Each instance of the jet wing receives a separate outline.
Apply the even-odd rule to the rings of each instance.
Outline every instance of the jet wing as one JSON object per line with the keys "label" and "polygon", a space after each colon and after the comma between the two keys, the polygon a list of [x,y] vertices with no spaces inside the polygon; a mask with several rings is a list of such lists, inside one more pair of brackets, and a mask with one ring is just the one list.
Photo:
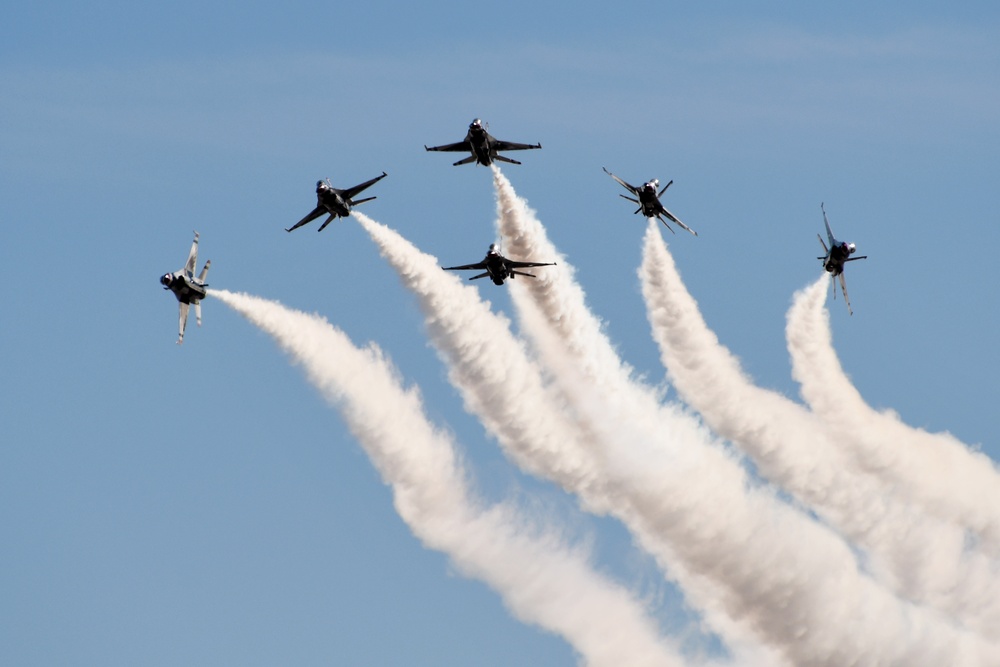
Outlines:
{"label": "jet wing", "polygon": [[365,182],[342,191],[343,195],[346,199],[353,199],[353,197],[388,175],[384,171],[381,175]]}
{"label": "jet wing", "polygon": [[471,264],[449,267],[441,267],[445,270],[480,270],[486,268],[486,262],[480,262],[478,263]]}
{"label": "jet wing", "polygon": [[189,303],[179,302],[179,337],[176,344],[182,344],[189,311]]}
{"label": "jet wing", "polygon": [[[849,300],[844,273],[843,272],[839,274],[839,279],[846,305],[847,305],[850,315],[853,315],[853,311]],[[834,292],[835,295],[835,289]]]}
{"label": "jet wing", "polygon": [[541,147],[540,143],[536,144],[528,144],[504,141],[494,140],[492,146],[495,150],[500,151],[522,150],[533,149],[540,149]]}
{"label": "jet wing", "polygon": [[318,206],[298,222],[290,228],[285,228],[288,233],[315,219],[329,212],[322,206]]}
{"label": "jet wing", "polygon": [[636,193],[638,192],[638,188],[626,182],[609,171],[606,168],[602,167],[603,170],[616,181],[631,192]]}
{"label": "jet wing", "polygon": [[529,262],[506,260],[505,263],[509,269],[526,268],[542,266],[548,266],[555,265],[555,263]]}
{"label": "jet wing", "polygon": [[465,141],[432,147],[425,146],[425,150],[430,151],[459,152],[468,152],[472,150],[469,141]]}

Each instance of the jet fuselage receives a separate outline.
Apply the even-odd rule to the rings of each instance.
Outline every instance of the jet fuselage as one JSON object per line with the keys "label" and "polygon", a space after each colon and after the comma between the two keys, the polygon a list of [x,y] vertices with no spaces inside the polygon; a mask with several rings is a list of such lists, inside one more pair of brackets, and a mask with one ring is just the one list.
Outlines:
{"label": "jet fuselage", "polygon": [[657,189],[659,181],[655,180],[646,183],[636,191],[644,217],[653,218],[662,213],[664,209],[659,199]]}
{"label": "jet fuselage", "polygon": [[831,237],[831,246],[827,256],[824,261],[824,269],[835,276],[843,272],[845,263],[848,259],[856,250],[855,244],[846,242],[841,242],[837,241]]}
{"label": "jet fuselage", "polygon": [[509,272],[503,257],[491,249],[483,260],[486,265],[486,269],[489,273],[490,277],[494,284],[499,285],[504,284],[505,279],[511,276]]}
{"label": "jet fuselage", "polygon": [[193,276],[188,276],[184,274],[167,273],[162,276],[160,280],[161,284],[166,288],[173,292],[179,302],[188,304],[199,301],[205,298],[206,294],[205,286],[196,282]]}
{"label": "jet fuselage", "polygon": [[335,189],[331,188],[320,182],[317,186],[317,196],[318,204],[322,206],[331,214],[338,217],[346,217],[350,215],[350,201],[345,201],[340,192]]}
{"label": "jet fuselage", "polygon": [[475,155],[478,163],[485,166],[491,166],[496,151],[491,150],[490,141],[490,136],[478,119],[470,124],[466,139]]}

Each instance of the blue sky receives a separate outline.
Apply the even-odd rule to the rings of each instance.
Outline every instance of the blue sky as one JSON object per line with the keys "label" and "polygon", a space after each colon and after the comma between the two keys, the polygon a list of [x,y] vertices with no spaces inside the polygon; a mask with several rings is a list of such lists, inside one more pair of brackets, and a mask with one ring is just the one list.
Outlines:
{"label": "blue sky", "polygon": [[[421,386],[431,418],[453,430],[487,498],[517,497],[594,547],[596,566],[648,597],[665,625],[677,622],[677,605],[650,560],[615,522],[581,514],[573,497],[515,470],[463,405],[426,337],[420,310],[354,220],[283,232],[314,206],[314,182],[324,176],[342,188],[388,171],[363,210],[449,265],[477,261],[494,238],[495,198],[490,174],[421,147],[461,140],[468,122],[481,116],[498,138],[543,144],[503,171],[575,267],[589,301],[624,358],[654,385],[665,379],[636,278],[645,223],[620,198],[602,165],[631,182],[675,180],[664,202],[700,236],[663,234],[708,324],[759,384],[796,398],[783,331],[792,294],[816,279],[822,201],[835,232],[870,257],[847,271],[854,317],[839,300],[830,304],[835,349],[859,391],[873,407],[895,409],[908,424],[950,433],[998,459],[995,248],[1000,244],[994,177],[999,172],[1000,12],[988,3],[843,4],[821,10],[796,3],[632,4],[581,9],[575,5],[433,3],[400,9],[390,5],[309,3],[219,5],[181,2],[171,5],[20,3],[0,26],[0,198],[7,222],[0,250],[10,303],[0,336],[4,397],[0,419],[0,637],[0,662],[7,664],[576,664],[563,640],[513,619],[490,588],[457,575],[444,555],[423,549],[393,510],[391,495],[340,420],[269,339],[219,302],[205,302],[203,328],[189,327],[184,347],[175,347],[176,302],[157,285],[158,275],[181,267],[196,228],[212,286],[255,294],[325,316],[359,344],[376,340],[410,383]],[[512,312],[504,288],[478,285],[497,311]]]}

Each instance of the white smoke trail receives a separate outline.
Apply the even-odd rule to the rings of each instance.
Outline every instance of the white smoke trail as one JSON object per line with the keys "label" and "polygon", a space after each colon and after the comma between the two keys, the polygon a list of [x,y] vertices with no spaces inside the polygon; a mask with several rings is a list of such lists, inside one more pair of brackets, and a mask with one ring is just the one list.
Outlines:
{"label": "white smoke trail", "polygon": [[[522,328],[543,360],[562,396],[577,415],[586,415],[590,430],[586,437],[602,441],[590,447],[601,454],[602,465],[612,478],[630,480],[637,470],[648,470],[652,461],[668,456],[665,466],[698,474],[714,488],[741,489],[748,484],[743,470],[719,447],[681,447],[665,450],[656,446],[661,442],[710,443],[712,436],[693,420],[682,418],[675,406],[661,406],[656,391],[632,379],[632,369],[624,363],[603,331],[601,322],[586,306],[584,293],[576,279],[574,268],[549,240],[543,227],[524,200],[517,196],[508,180],[496,166],[492,168],[497,196],[498,232],[513,259],[528,261],[558,261],[558,270],[543,268],[535,271],[536,277],[509,286]],[[720,602],[726,595],[706,571],[691,571],[659,536],[643,538],[643,531],[660,532],[639,515],[629,525],[650,552],[655,555],[663,571],[680,584],[711,625],[741,656],[763,651],[757,633],[732,620],[735,611]],[[639,453],[638,442],[654,443],[655,452]],[[628,498],[633,487],[628,481],[617,494]],[[773,655],[751,659],[775,662],[778,658]]]}
{"label": "white smoke trail", "polygon": [[510,609],[520,619],[560,634],[578,651],[588,665],[631,665],[668,666],[685,664],[676,649],[659,637],[655,626],[632,595],[593,571],[580,551],[569,548],[554,535],[529,524],[512,506],[500,505],[483,509],[468,488],[467,475],[448,436],[428,423],[417,390],[405,390],[391,364],[374,344],[361,350],[323,318],[286,308],[277,302],[213,289],[211,293],[269,334],[304,370],[309,380],[341,414],[393,492],[396,510],[425,545],[447,553],[464,573],[485,581],[501,594]]}
{"label": "white smoke trail", "polygon": [[[600,515],[614,511],[616,494],[606,488],[600,469],[609,462],[598,460],[593,450],[581,444],[584,439],[579,424],[588,420],[587,414],[574,414],[570,406],[555,401],[543,382],[540,369],[529,358],[523,344],[511,334],[508,320],[490,311],[489,303],[481,301],[477,290],[441,270],[435,258],[420,251],[394,231],[355,211],[354,216],[369,234],[405,284],[418,297],[432,341],[445,362],[451,383],[460,390],[467,410],[478,418],[487,430],[498,438],[506,453],[524,470],[552,481],[578,496],[586,510]],[[750,651],[751,639],[736,633],[728,636],[732,649]],[[662,564],[670,547],[646,546]]]}
{"label": "white smoke trail", "polygon": [[786,335],[795,378],[801,385],[803,397],[816,415],[822,419],[824,428],[846,454],[849,464],[883,482],[887,489],[926,512],[974,531],[978,539],[973,541],[984,554],[973,553],[967,558],[982,561],[979,567],[987,569],[991,577],[978,577],[967,571],[954,582],[954,597],[961,606],[961,617],[977,619],[976,628],[1000,637],[1000,562],[995,561],[1000,545],[1000,476],[992,460],[980,453],[972,452],[950,435],[932,434],[906,426],[895,415],[879,413],[867,405],[844,372],[833,348],[828,311],[825,307],[827,282],[825,274],[812,285],[798,292],[788,313]]}
{"label": "white smoke trail", "polygon": [[[677,561],[715,583],[721,599],[709,606],[721,606],[797,664],[824,665],[863,664],[983,664],[989,648],[977,637],[956,629],[937,614],[902,602],[859,573],[850,549],[828,531],[758,494],[749,503],[742,488],[713,486],[714,474],[703,478],[682,467],[669,465],[671,455],[660,452],[665,461],[655,460],[626,479],[607,479],[614,466],[606,458],[610,452],[595,452],[589,430],[566,419],[566,406],[555,405],[520,344],[511,337],[506,322],[499,322],[469,289],[440,271],[433,258],[423,254],[396,233],[362,215],[355,216],[421,303],[433,341],[449,367],[449,376],[462,393],[468,408],[478,416],[516,461],[527,461],[530,471],[548,476],[579,496],[588,507],[612,510],[661,564]],[[629,424],[619,424],[623,442],[634,445]],[[631,500],[641,496],[660,511],[652,512]]]}
{"label": "white smoke trail", "polygon": [[[580,396],[596,391],[600,396],[601,414],[610,415],[613,422],[631,424],[635,430],[645,427],[644,440],[657,441],[650,427],[660,434],[664,443],[682,444],[682,453],[699,452],[700,463],[711,475],[727,469],[730,474],[730,486],[740,488],[743,484],[733,484],[731,480],[740,480],[741,470],[734,473],[735,463],[720,454],[716,448],[706,447],[707,440],[693,427],[689,418],[678,410],[661,409],[657,421],[651,422],[649,416],[656,412],[650,404],[652,393],[631,380],[628,370],[618,358],[610,342],[600,330],[600,323],[587,309],[582,291],[572,278],[573,273],[564,258],[560,258],[561,271],[541,273],[521,290],[512,289],[512,295],[525,329],[543,352],[542,358],[563,367],[556,375],[574,379],[560,384],[573,403],[586,399]],[[543,228],[523,199],[519,198],[498,169],[494,169],[494,179],[497,189],[500,232],[518,258],[543,259],[557,254]],[[628,447],[612,456],[611,460],[635,460],[636,442],[630,442]],[[655,221],[650,226],[650,232],[660,239]],[[960,601],[949,600],[953,605],[969,601],[964,595]],[[613,450],[617,444],[613,439],[606,444]],[[641,507],[644,500],[635,497],[634,501]],[[642,462],[647,466],[652,460],[651,456]],[[588,359],[601,361],[588,364]],[[655,505],[647,510],[655,512]]]}
{"label": "white smoke trail", "polygon": [[866,403],[843,370],[833,347],[828,312],[825,305],[827,291],[824,276],[813,285],[797,293],[789,312],[786,333],[795,379],[800,383],[803,397],[812,410],[823,420],[833,437],[844,444],[854,463],[864,470],[878,475],[926,511],[956,522],[976,532],[985,546],[995,554],[1000,553],[1000,472],[989,456],[970,450],[950,434],[933,434],[905,425],[895,414],[876,411]]}
{"label": "white smoke trail", "polygon": [[[837,443],[828,439],[823,424],[806,410],[774,392],[757,388],[743,374],[737,361],[707,327],[692,296],[685,289],[671,257],[657,229],[651,224],[646,233],[641,279],[654,334],[673,383],[686,402],[698,410],[714,431],[740,445],[754,460],[760,472],[814,510],[872,556],[871,566],[876,576],[905,597],[937,608],[979,629],[984,619],[955,586],[966,577],[988,592],[996,583],[989,560],[966,553],[964,530],[926,515],[890,494],[872,476],[853,473]],[[998,635],[985,632],[991,640]]]}

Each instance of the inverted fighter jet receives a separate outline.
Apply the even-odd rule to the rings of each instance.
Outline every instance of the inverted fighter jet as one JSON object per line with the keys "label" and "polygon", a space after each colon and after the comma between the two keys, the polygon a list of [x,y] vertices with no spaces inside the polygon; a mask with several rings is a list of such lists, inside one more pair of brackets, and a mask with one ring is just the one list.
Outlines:
{"label": "inverted fighter jet", "polygon": [[659,184],[658,178],[645,183],[640,187],[633,186],[602,167],[607,174],[633,194],[638,199],[621,194],[621,197],[640,205],[634,213],[641,213],[647,218],[658,218],[671,232],[675,232],[667,222],[667,218],[694,235],[698,234],[682,222],[662,205],[660,198],[673,181],[668,182],[661,190],[657,191]]}
{"label": "inverted fighter jet", "polygon": [[823,204],[821,202],[821,208],[830,245],[829,249],[819,234],[819,240],[825,252],[825,256],[817,258],[823,262],[824,269],[831,274],[831,287],[835,299],[836,293],[836,287],[835,283],[838,276],[846,304],[852,316],[853,312],[849,301],[844,274],[845,262],[866,259],[868,256],[851,257],[856,251],[856,244],[836,240],[833,234],[827,218]]}
{"label": "inverted fighter jet", "polygon": [[505,280],[508,276],[512,279],[517,275],[537,277],[531,274],[516,269],[553,265],[556,263],[525,262],[510,260],[501,254],[496,244],[491,244],[487,254],[483,260],[477,263],[450,267],[443,267],[444,270],[486,270],[483,272],[468,279],[473,280],[489,276],[495,285],[503,285]]}
{"label": "inverted fighter jet", "polygon": [[211,260],[207,261],[199,275],[195,277],[194,272],[196,267],[199,238],[198,232],[194,232],[194,238],[187,261],[184,267],[175,272],[165,274],[159,279],[165,290],[173,291],[179,303],[179,337],[176,344],[182,344],[190,305],[194,305],[197,324],[200,326],[202,321],[200,303],[206,295],[206,276],[211,264]]}
{"label": "inverted fighter jet", "polygon": [[462,142],[432,147],[425,146],[426,151],[465,152],[471,152],[470,156],[453,163],[453,167],[474,162],[486,166],[490,166],[494,160],[514,164],[522,164],[518,161],[499,155],[498,151],[541,149],[541,144],[527,144],[503,141],[498,140],[487,132],[487,126],[478,118],[473,120],[469,127],[466,137]]}
{"label": "inverted fighter jet", "polygon": [[329,214],[328,218],[321,224],[317,231],[321,231],[336,217],[349,217],[351,207],[377,198],[373,196],[358,200],[353,200],[354,197],[387,175],[384,171],[380,176],[350,188],[344,189],[334,188],[328,179],[317,182],[316,189],[318,203],[315,209],[286,231],[290,232],[323,215]]}

